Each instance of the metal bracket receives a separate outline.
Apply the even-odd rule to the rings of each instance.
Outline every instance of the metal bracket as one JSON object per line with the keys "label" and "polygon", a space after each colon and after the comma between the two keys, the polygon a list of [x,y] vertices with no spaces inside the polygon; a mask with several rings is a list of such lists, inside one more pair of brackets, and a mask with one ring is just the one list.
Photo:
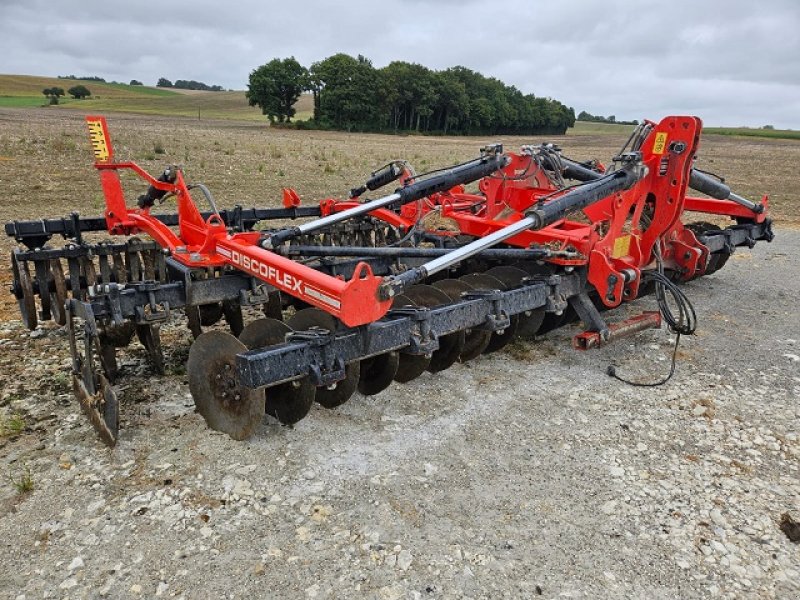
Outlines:
{"label": "metal bracket", "polygon": [[316,387],[332,385],[345,378],[345,363],[340,357],[334,356],[331,344],[334,338],[334,334],[326,329],[314,328],[314,329],[292,332],[287,337],[287,342],[303,342],[320,349],[322,361],[320,362],[313,360],[309,363],[309,377]]}
{"label": "metal bracket", "polygon": [[569,297],[569,303],[576,312],[583,323],[588,327],[588,331],[597,333],[601,342],[607,342],[609,335],[609,328],[597,309],[585,292]]}

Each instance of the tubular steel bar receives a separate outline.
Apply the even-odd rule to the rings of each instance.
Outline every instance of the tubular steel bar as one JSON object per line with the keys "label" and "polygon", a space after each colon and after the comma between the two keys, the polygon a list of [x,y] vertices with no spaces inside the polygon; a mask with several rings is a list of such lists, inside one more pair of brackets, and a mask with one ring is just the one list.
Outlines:
{"label": "tubular steel bar", "polygon": [[[731,191],[730,187],[724,183],[697,169],[693,168],[690,175],[689,187],[699,192],[720,200],[730,200],[746,208],[756,214],[761,214],[764,210],[763,204],[750,201]],[[568,159],[562,158],[562,162],[565,168],[563,174],[570,178],[582,181],[589,181],[601,178],[603,174]]]}
{"label": "tubular steel bar", "polygon": [[391,298],[409,287],[433,275],[512,237],[529,229],[540,229],[563,218],[567,212],[583,208],[612,194],[630,187],[641,177],[641,170],[634,168],[623,168],[581,186],[529,211],[526,217],[424,264],[385,281],[380,288],[381,297]]}
{"label": "tubular steel bar", "polygon": [[367,214],[375,210],[393,205],[403,205],[452,188],[457,185],[470,183],[495,172],[507,164],[507,158],[501,154],[502,147],[494,148],[494,153],[440,172],[429,177],[409,184],[396,190],[391,194],[301,225],[274,232],[261,242],[263,248],[272,249],[298,236],[314,232],[355,217]]}
{"label": "tubular steel bar", "polygon": [[494,329],[493,323],[507,323],[508,316],[546,306],[552,288],[557,287],[559,294],[573,295],[579,291],[581,282],[576,275],[561,277],[553,287],[549,282],[534,280],[517,288],[505,291],[493,290],[466,294],[462,301],[429,309],[406,308],[390,312],[385,318],[361,327],[310,337],[307,332],[291,335],[286,343],[237,355],[236,366],[240,383],[251,388],[275,385],[317,373],[324,373],[333,367],[332,358],[338,358],[346,363],[400,349],[413,354],[430,353],[438,348],[437,337],[461,330],[473,328]]}
{"label": "tubular steel bar", "polygon": [[[107,231],[107,225],[105,217],[82,217],[74,212],[70,217],[6,222],[5,227],[5,234],[31,247],[39,247],[54,235],[60,235],[64,238],[80,238],[82,233]],[[319,206],[283,208],[255,208],[243,209],[240,205],[230,209],[223,209],[218,213],[226,225],[236,230],[244,231],[252,229],[253,225],[259,221],[268,220],[316,217],[321,214]],[[178,214],[159,214],[151,216],[168,226],[178,226]],[[203,219],[208,219],[212,212],[202,212]]]}

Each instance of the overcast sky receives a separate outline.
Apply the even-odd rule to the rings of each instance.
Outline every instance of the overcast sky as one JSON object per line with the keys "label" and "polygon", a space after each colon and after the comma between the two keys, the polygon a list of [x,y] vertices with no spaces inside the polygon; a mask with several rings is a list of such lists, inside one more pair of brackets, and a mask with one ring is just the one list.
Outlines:
{"label": "overcast sky", "polygon": [[152,86],[158,78],[193,79],[234,89],[245,89],[250,71],[273,58],[295,56],[304,66],[338,52],[366,55],[378,68],[395,59],[418,62],[436,70],[459,64],[500,79],[528,93],[555,98],[579,110],[626,119],[659,118],[667,114],[695,114],[708,125],[800,127],[800,0],[565,0],[545,2],[534,0],[359,0],[279,2],[253,0],[227,1],[186,0],[125,2],[110,0],[0,0],[0,73],[48,75],[94,75],[125,82],[136,78]]}

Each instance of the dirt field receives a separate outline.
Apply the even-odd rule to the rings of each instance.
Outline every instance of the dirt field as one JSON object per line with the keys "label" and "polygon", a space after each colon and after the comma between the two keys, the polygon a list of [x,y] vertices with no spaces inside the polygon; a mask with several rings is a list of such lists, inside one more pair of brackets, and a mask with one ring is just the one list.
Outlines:
{"label": "dirt field", "polygon": [[[800,545],[792,544],[777,526],[783,512],[800,519],[800,322],[797,316],[800,203],[800,141],[710,137],[704,141],[698,166],[719,173],[744,197],[769,193],[778,227],[776,242],[737,252],[721,272],[685,287],[701,319],[698,334],[683,342],[677,375],[667,386],[650,390],[626,387],[604,376],[611,361],[630,377],[655,378],[667,371],[671,336],[656,330],[594,353],[577,354],[568,347],[575,328],[562,329],[536,344],[518,343],[504,351],[368,398],[357,396],[335,412],[319,408],[292,430],[267,419],[252,440],[243,444],[207,430],[192,406],[183,369],[191,338],[180,321],[164,329],[169,376],[153,378],[136,343],[121,356],[122,434],[116,450],[104,449],[77,411],[69,387],[69,358],[64,331],[47,326],[30,333],[20,325],[10,296],[3,297],[0,333],[0,406],[5,434],[0,437],[0,596],[12,598],[276,597],[299,598],[797,598],[800,594]],[[294,186],[306,202],[344,194],[372,169],[394,158],[409,158],[420,171],[471,158],[484,140],[279,131],[248,123],[183,121],[115,115],[109,121],[118,154],[155,171],[169,163],[183,163],[191,179],[208,184],[223,206],[278,204],[281,186]],[[0,220],[101,213],[102,198],[80,115],[0,109]],[[611,134],[558,138],[570,157],[608,159],[624,140]],[[17,493],[28,472],[33,490]],[[9,283],[8,266],[2,261],[2,285]],[[503,139],[511,148],[533,140]],[[12,241],[2,240],[0,250],[7,255]]]}

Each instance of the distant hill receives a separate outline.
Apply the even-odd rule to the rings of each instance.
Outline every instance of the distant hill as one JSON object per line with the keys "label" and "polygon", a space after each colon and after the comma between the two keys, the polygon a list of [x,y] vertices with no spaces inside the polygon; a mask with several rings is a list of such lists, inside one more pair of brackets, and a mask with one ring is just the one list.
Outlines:
{"label": "distant hill", "polygon": [[58,106],[48,107],[52,110],[78,110],[88,112],[122,112],[170,116],[197,117],[199,109],[201,118],[259,121],[266,120],[258,108],[249,106],[244,91],[222,92],[185,91],[145,86],[132,86],[125,84],[102,83],[94,81],[20,75],[0,75],[0,107],[38,107],[47,105],[47,100],[42,93],[43,89],[56,86],[65,89],[82,83],[93,93],[91,98],[80,100],[62,97]]}

